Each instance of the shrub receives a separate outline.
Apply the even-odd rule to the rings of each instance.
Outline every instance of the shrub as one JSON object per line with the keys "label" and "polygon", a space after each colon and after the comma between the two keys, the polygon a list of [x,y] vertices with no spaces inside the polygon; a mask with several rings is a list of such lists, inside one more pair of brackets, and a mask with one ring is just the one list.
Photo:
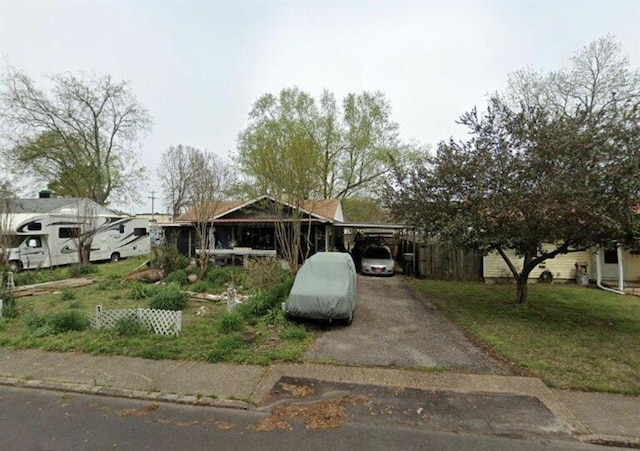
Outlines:
{"label": "shrub", "polygon": [[136,281],[131,284],[130,299],[134,300],[138,300],[150,298],[158,291],[158,287],[155,285],[147,285]]}
{"label": "shrub", "polygon": [[67,272],[69,277],[73,278],[80,277],[91,274],[95,274],[99,272],[97,267],[89,263],[83,264],[78,264],[68,267]]}
{"label": "shrub", "polygon": [[247,282],[250,287],[256,290],[262,290],[269,289],[273,284],[283,280],[286,276],[287,272],[282,269],[280,261],[274,257],[268,257],[251,260],[246,274]]}
{"label": "shrub", "polygon": [[250,298],[249,300],[238,307],[243,314],[248,317],[262,317],[268,314],[274,308],[281,309],[281,303],[285,301],[291,289],[293,282],[293,277],[288,276],[271,288],[266,290],[259,291]]}
{"label": "shrub", "polygon": [[60,294],[63,301],[70,301],[76,299],[76,293],[70,289],[66,288],[61,290]]}
{"label": "shrub", "polygon": [[2,311],[2,317],[7,318],[13,318],[17,317],[18,313],[15,298],[11,292],[11,291],[4,289],[0,289],[0,298],[3,302]]}
{"label": "shrub", "polygon": [[189,258],[179,253],[177,249],[177,245],[174,241],[174,243],[167,245],[160,254],[157,262],[156,263],[164,269],[165,276],[178,270],[185,269],[189,266],[190,262]]}
{"label": "shrub", "polygon": [[220,332],[227,334],[232,332],[241,331],[244,327],[244,323],[243,319],[241,315],[237,313],[226,313],[221,316],[219,327]]}
{"label": "shrub", "polygon": [[51,327],[54,333],[62,333],[70,331],[81,331],[87,329],[90,324],[88,317],[84,312],[77,310],[66,310],[68,311],[59,312],[52,315],[47,322]]}
{"label": "shrub", "polygon": [[29,333],[30,334],[36,337],[41,337],[49,335],[55,333],[51,326],[48,322],[46,316],[32,312],[31,312],[24,316],[24,322]]}
{"label": "shrub", "polygon": [[183,310],[189,298],[188,293],[182,291],[178,285],[172,284],[168,284],[165,288],[161,289],[154,293],[150,300],[149,307],[153,309],[174,310],[174,311]]}
{"label": "shrub", "polygon": [[129,315],[121,318],[117,320],[115,330],[116,334],[120,336],[124,336],[128,337],[141,335],[149,332],[149,329],[146,324],[145,324],[134,315]]}
{"label": "shrub", "polygon": [[197,282],[190,286],[190,290],[194,292],[201,293],[207,292],[209,289],[209,285],[207,282],[203,281],[197,281]]}
{"label": "shrub", "polygon": [[184,286],[188,284],[188,272],[184,269],[180,269],[170,273],[165,279],[165,283],[169,284],[174,283],[179,285]]}
{"label": "shrub", "polygon": [[14,274],[14,282],[15,286],[20,286],[29,285],[37,283],[37,275],[36,271],[23,271],[17,274]]}
{"label": "shrub", "polygon": [[246,342],[240,337],[236,335],[228,335],[220,338],[216,343],[213,349],[207,357],[207,360],[212,363],[230,360],[236,350],[241,349],[247,346]]}

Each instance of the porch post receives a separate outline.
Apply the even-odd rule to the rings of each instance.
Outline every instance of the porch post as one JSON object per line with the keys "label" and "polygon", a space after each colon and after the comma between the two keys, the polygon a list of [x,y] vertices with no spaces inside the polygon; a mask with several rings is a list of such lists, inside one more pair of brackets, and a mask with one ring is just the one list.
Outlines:
{"label": "porch post", "polygon": [[620,291],[624,291],[624,269],[622,248],[621,244],[617,246],[618,269],[618,288]]}

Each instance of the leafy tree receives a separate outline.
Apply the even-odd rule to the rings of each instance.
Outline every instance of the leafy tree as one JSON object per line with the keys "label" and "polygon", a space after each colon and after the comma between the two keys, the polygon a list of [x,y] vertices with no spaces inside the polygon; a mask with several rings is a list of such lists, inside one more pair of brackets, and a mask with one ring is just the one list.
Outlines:
{"label": "leafy tree", "polygon": [[[345,97],[340,110],[333,94],[325,90],[317,103],[310,95],[295,88],[282,89],[279,95],[265,94],[256,101],[249,115],[249,123],[239,136],[237,161],[242,172],[250,178],[248,185],[253,188],[253,194],[275,194],[274,185],[282,185],[281,179],[291,178],[287,171],[300,162],[288,162],[284,158],[297,158],[296,154],[284,149],[304,148],[306,166],[294,175],[299,177],[304,175],[304,181],[292,180],[296,186],[288,191],[299,190],[301,183],[305,185],[305,198],[341,198],[367,191],[382,175],[388,173],[398,157],[397,125],[390,120],[390,107],[382,93],[372,93],[350,94]],[[278,165],[268,164],[272,157],[278,157]]]}
{"label": "leafy tree", "polygon": [[[615,242],[630,244],[639,238],[640,224],[637,211],[640,188],[640,108],[638,95],[626,95],[617,100],[614,94],[600,96],[614,101],[590,100],[580,95],[580,84],[576,84],[576,91],[570,96],[576,103],[571,107],[534,97],[521,97],[517,106],[503,98],[491,97],[486,114],[478,115],[475,109],[461,117],[460,122],[468,127],[471,138],[464,142],[440,142],[436,156],[425,159],[396,184],[387,201],[396,216],[422,226],[427,233],[483,253],[496,251],[503,257],[517,284],[517,303],[526,303],[528,276],[537,265],[557,255]],[[620,73],[630,73],[626,63],[616,69],[610,68],[608,77],[594,80],[602,85],[591,89],[592,94],[605,90]],[[627,77],[626,93],[638,92],[637,77]],[[591,52],[579,53],[572,63],[588,66],[584,58],[595,58]],[[523,260],[521,268],[507,256],[506,249],[513,249]],[[549,84],[544,87],[552,93],[556,88]],[[626,61],[614,58],[607,61]]]}
{"label": "leafy tree", "polygon": [[380,223],[388,222],[389,219],[386,211],[382,208],[378,202],[369,198],[357,198],[353,198],[343,199],[342,204],[343,211],[345,216],[348,221],[353,222]]}
{"label": "leafy tree", "polygon": [[111,76],[78,77],[70,74],[53,75],[49,77],[52,87],[50,94],[40,90],[28,76],[12,68],[3,76],[0,100],[3,110],[3,124],[6,134],[11,140],[10,145],[4,151],[4,156],[11,164],[14,171],[33,177],[56,188],[60,194],[77,197],[86,196],[103,206],[113,200],[123,201],[136,199],[136,187],[143,179],[144,168],[139,165],[134,148],[137,141],[149,128],[151,123],[150,115],[136,100],[127,82],[114,80]]}

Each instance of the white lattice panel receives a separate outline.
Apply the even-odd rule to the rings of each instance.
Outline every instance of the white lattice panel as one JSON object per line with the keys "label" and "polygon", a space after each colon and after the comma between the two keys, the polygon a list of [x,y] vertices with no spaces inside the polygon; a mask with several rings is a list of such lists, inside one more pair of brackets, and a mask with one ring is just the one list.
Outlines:
{"label": "white lattice panel", "polygon": [[156,334],[169,335],[178,335],[181,330],[182,316],[182,311],[178,311],[151,309],[124,309],[104,310],[100,305],[96,307],[96,312],[91,321],[92,327],[97,329],[104,328],[115,328],[120,319],[131,316],[136,317],[152,331]]}

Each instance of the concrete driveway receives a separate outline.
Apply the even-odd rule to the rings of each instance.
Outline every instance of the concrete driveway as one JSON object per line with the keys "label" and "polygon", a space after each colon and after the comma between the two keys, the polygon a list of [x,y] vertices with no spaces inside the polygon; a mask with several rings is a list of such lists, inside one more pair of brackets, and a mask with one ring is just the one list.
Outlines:
{"label": "concrete driveway", "polygon": [[413,296],[404,277],[378,278],[358,275],[357,285],[358,297],[353,324],[349,327],[333,325],[318,338],[305,355],[305,359],[311,361],[331,361],[353,365],[376,366],[389,366],[460,369],[472,372],[498,374],[510,374],[508,367],[492,358],[464,336],[460,329],[433,306],[425,305]]}

